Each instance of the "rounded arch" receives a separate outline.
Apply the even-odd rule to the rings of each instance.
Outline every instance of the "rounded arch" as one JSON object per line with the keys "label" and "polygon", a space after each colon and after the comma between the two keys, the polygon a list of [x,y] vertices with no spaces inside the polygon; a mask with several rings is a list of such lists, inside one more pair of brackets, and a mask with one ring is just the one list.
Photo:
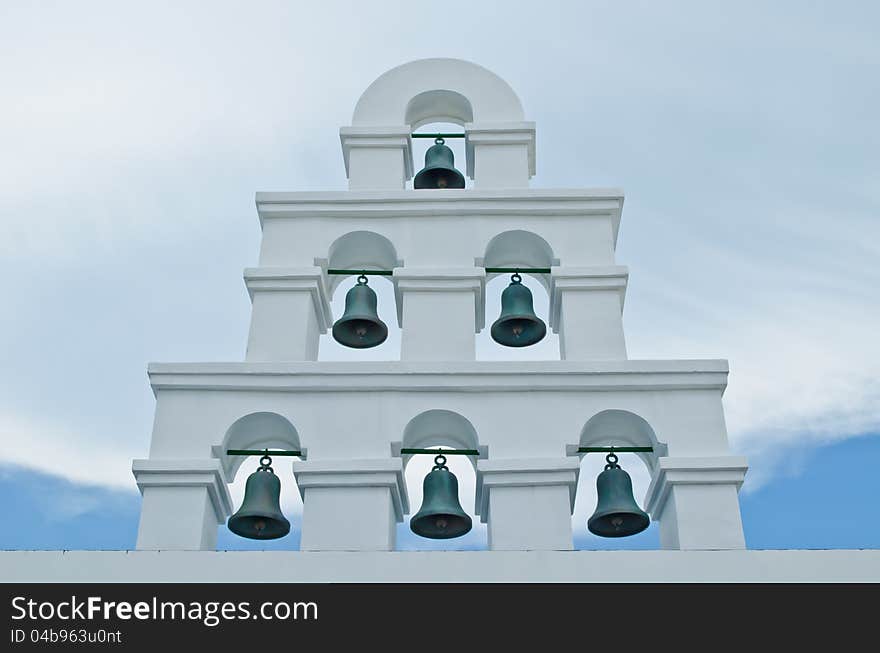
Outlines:
{"label": "rounded arch", "polygon": [[[480,449],[477,431],[469,420],[456,412],[442,409],[433,409],[421,413],[410,420],[404,429],[402,443],[402,448],[423,448],[433,446],[444,446],[457,449]],[[404,454],[403,458],[405,466],[412,456]],[[476,463],[475,457],[467,456],[472,464]]]}
{"label": "rounded arch", "polygon": [[[386,237],[371,231],[353,231],[338,237],[330,246],[326,262],[328,268],[346,269],[389,270],[400,266],[404,263],[399,259],[393,243]],[[337,275],[330,275],[329,282],[331,296],[344,277]]]}
{"label": "rounded arch", "polygon": [[[424,448],[438,446],[459,449],[476,449],[481,452],[481,458],[486,455],[486,446],[480,447],[477,432],[472,423],[461,414],[446,409],[431,409],[414,416],[405,426],[401,443],[393,443],[392,450],[399,453],[398,444],[408,448]],[[473,527],[471,532],[461,538],[446,540],[419,539],[414,544],[406,547],[415,550],[444,550],[460,548],[466,542],[468,547],[486,547],[487,532],[477,516],[476,485],[476,456],[453,455],[448,457],[447,468],[457,476],[461,508],[472,517]],[[433,465],[432,457],[428,455],[403,455],[404,475],[413,516],[423,503],[423,484]]]}
{"label": "rounded arch", "polygon": [[[551,246],[544,238],[532,232],[523,230],[510,230],[496,235],[487,244],[483,258],[475,261],[477,267],[505,267],[548,268],[559,264],[559,260],[555,257]],[[549,274],[535,274],[533,275],[549,292]],[[495,276],[490,274],[487,278]]]}
{"label": "rounded arch", "polygon": [[[413,61],[396,67],[379,76],[362,94],[356,105],[352,120],[352,126],[410,124],[410,117],[420,124],[454,118],[449,122],[519,122],[525,120],[522,104],[512,88],[500,77],[483,67],[468,61],[448,58],[432,58]],[[469,107],[469,112],[460,99],[464,99]]]}
{"label": "rounded arch", "polygon": [[667,445],[659,441],[653,429],[645,419],[636,414],[626,410],[616,409],[608,409],[597,413],[587,421],[580,434],[579,447],[598,446],[615,446],[652,447],[654,452],[637,454],[644,462],[649,470],[653,471],[658,457],[666,455]]}
{"label": "rounded arch", "polygon": [[302,451],[298,431],[288,419],[276,413],[270,412],[255,412],[239,418],[228,428],[224,436],[222,445],[219,449],[215,447],[215,454],[221,461],[227,476],[227,482],[232,482],[242,464],[248,457],[244,456],[227,456],[226,449],[255,449],[272,448]]}
{"label": "rounded arch", "polygon": [[473,122],[473,109],[469,100],[461,94],[454,91],[437,89],[420,93],[411,99],[406,107],[404,121],[414,130],[425,124],[437,122],[442,123],[452,123],[462,125]]}

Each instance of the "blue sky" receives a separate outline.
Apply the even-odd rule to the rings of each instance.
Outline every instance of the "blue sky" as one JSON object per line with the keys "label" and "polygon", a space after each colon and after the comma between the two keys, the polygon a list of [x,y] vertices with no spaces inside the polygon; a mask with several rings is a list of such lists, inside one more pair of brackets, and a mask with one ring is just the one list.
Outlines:
{"label": "blue sky", "polygon": [[[14,512],[0,529],[0,546],[7,548],[123,548],[133,545],[138,500],[129,461],[146,455],[154,405],[144,370],[148,361],[242,360],[250,308],[240,272],[256,262],[260,233],[253,203],[255,191],[345,189],[338,135],[362,90],[383,71],[411,59],[449,55],[482,64],[511,83],[538,129],[536,187],[619,186],[627,192],[617,260],[631,269],[624,321],[631,358],[728,358],[732,369],[725,404],[733,449],[750,456],[751,469],[741,498],[747,541],[753,547],[878,546],[875,473],[880,429],[880,265],[880,97],[877,5],[869,2],[580,2],[443,4],[452,21],[439,27],[423,17],[437,14],[429,3],[377,2],[354,10],[350,2],[298,3],[157,3],[3,3],[0,9],[0,287],[6,309],[0,322],[0,500]],[[296,523],[297,497],[289,486],[284,500]],[[592,510],[586,490],[574,523]],[[322,357],[340,357],[332,341],[324,341]],[[657,546],[651,530],[632,546]],[[644,471],[632,469],[637,490],[645,485]],[[246,545],[221,534],[222,547]],[[546,298],[536,295],[536,309],[546,315]],[[494,355],[484,333],[480,352]],[[240,498],[244,473],[232,490]]]}

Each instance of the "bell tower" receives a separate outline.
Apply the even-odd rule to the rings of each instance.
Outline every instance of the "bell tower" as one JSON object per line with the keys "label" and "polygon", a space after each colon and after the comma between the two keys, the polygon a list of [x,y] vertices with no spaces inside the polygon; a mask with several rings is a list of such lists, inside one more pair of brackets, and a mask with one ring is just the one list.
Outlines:
{"label": "bell tower", "polygon": [[[296,483],[304,503],[300,549],[314,551],[394,551],[396,525],[416,515],[404,482],[404,470],[417,449],[438,444],[468,456],[476,471],[475,517],[487,525],[490,550],[572,550],[572,517],[582,456],[612,449],[637,452],[652,478],[646,497],[625,518],[618,516],[615,496],[629,481],[611,460],[599,482],[605,507],[591,518],[591,530],[614,537],[616,528],[643,529],[650,519],[657,522],[664,549],[744,549],[738,495],[748,464],[729,450],[722,403],[729,368],[724,360],[629,360],[622,318],[629,271],[614,258],[624,198],[616,188],[530,189],[536,165],[536,129],[510,85],[483,67],[457,59],[425,59],[398,66],[377,78],[356,102],[351,124],[339,130],[348,191],[258,193],[255,200],[263,234],[258,265],[243,272],[252,307],[245,361],[224,363],[152,363],[148,370],[157,405],[149,457],[132,463],[143,500],[137,544],[138,549],[215,549],[218,529],[234,512],[228,489],[246,459],[245,450],[279,449],[299,453],[291,468],[275,457],[274,472],[260,471],[259,486],[272,493],[276,474],[282,483]],[[548,328],[560,338],[558,360],[476,360],[476,335],[488,327],[494,340],[508,348],[530,346],[544,338]],[[451,536],[470,528],[470,516],[433,510],[424,505],[412,530],[430,537]],[[461,125],[461,133],[436,136],[420,173],[413,164],[413,137],[432,122]],[[400,361],[358,361],[359,351],[383,342],[393,320],[401,330]],[[485,320],[486,283],[500,274],[511,278],[502,298],[502,315]],[[319,340],[324,333],[351,348],[350,361],[318,361]],[[397,315],[377,315],[375,274],[391,280]],[[535,280],[549,294],[549,314],[537,316],[523,274]],[[330,300],[347,274],[359,280],[347,294],[344,315],[332,315]],[[438,464],[428,486],[453,497],[457,487]],[[265,526],[241,512],[234,523],[244,534]],[[465,161],[451,160],[448,142],[463,137]]]}

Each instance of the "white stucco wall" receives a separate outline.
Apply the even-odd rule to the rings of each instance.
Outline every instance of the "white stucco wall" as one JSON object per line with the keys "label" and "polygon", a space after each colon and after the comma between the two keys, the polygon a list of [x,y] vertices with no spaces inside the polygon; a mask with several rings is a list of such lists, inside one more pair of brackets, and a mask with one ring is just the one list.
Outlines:
{"label": "white stucco wall", "polygon": [[818,550],[742,551],[492,551],[464,552],[306,552],[262,551],[236,552],[136,551],[93,552],[79,551],[36,551],[0,552],[0,580],[7,582],[37,583],[44,582],[274,582],[297,583],[358,582],[395,583],[418,582],[558,582],[562,583],[793,582],[880,582],[880,550]]}

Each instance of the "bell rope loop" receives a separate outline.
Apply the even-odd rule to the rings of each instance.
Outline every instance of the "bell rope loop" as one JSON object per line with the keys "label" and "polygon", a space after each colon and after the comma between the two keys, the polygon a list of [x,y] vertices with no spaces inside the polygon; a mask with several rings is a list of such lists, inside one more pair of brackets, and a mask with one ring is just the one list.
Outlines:
{"label": "bell rope loop", "polygon": [[606,464],[604,468],[606,470],[617,468],[620,468],[617,455],[610,451],[606,457]]}

